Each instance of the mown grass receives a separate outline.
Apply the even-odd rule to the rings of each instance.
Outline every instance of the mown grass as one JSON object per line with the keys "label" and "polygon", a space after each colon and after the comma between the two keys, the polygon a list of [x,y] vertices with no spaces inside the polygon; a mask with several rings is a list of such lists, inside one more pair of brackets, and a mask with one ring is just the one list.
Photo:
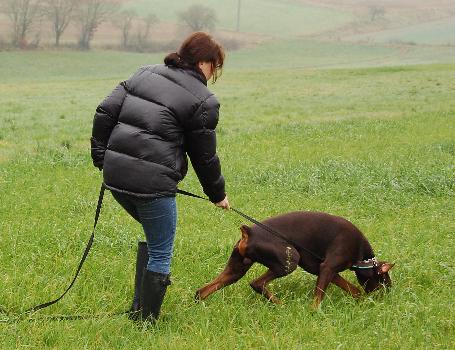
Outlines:
{"label": "mown grass", "polygon": [[[234,348],[324,348],[447,349],[455,347],[453,308],[454,267],[455,151],[455,65],[439,65],[330,70],[273,68],[241,69],[241,65],[229,68],[214,88],[223,105],[218,134],[219,151],[232,205],[259,219],[291,210],[322,210],[347,217],[365,232],[379,257],[397,263],[391,275],[395,286],[388,295],[372,295],[355,302],[335,287],[330,287],[320,312],[310,310],[315,278],[301,270],[270,285],[284,302],[282,306],[270,305],[250,289],[247,282],[260,274],[265,268],[256,265],[240,282],[216,294],[202,304],[193,302],[194,291],[222,270],[237,239],[242,218],[215,208],[204,201],[178,197],[179,219],[173,264],[173,284],[166,295],[162,320],[152,329],[136,325],[123,316],[102,316],[128,308],[132,292],[136,240],[143,237],[141,230],[107,194],[93,250],[73,290],[58,304],[28,319],[0,325],[1,348],[110,349],[166,348],[171,349]],[[119,80],[129,76],[136,67],[155,58],[142,55],[116,54],[102,65],[99,58],[110,56],[103,53],[86,54],[66,53],[64,59],[71,66],[53,70],[58,60],[50,54],[29,55],[2,52],[1,62],[14,62],[0,68],[6,82],[0,89],[0,245],[1,282],[0,287],[0,308],[17,311],[56,296],[69,283],[90,233],[101,175],[91,166],[88,142],[94,108]],[[45,316],[56,314],[101,314],[92,320],[52,321]],[[192,172],[180,187],[196,192],[201,192]],[[346,279],[356,281],[351,272],[345,272]],[[28,73],[16,77],[10,71]]]}

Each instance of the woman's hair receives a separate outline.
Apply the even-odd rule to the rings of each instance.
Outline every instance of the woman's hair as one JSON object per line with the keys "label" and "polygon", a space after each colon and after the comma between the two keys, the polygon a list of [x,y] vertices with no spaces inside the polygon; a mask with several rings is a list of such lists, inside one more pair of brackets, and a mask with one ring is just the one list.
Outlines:
{"label": "woman's hair", "polygon": [[223,47],[208,34],[204,32],[195,32],[185,39],[178,52],[170,53],[165,57],[164,62],[167,66],[169,66],[186,69],[192,69],[202,73],[198,65],[199,62],[210,62],[213,74],[212,78],[213,84],[221,76],[225,55]]}

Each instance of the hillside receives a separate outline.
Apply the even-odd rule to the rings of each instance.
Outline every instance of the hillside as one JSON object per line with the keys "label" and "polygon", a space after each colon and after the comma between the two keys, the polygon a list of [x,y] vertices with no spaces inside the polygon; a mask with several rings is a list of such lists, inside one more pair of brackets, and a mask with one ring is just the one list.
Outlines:
{"label": "hillside", "polygon": [[[439,62],[453,62],[455,41],[455,8],[453,0],[438,0],[430,1],[416,0],[377,0],[257,0],[241,1],[240,30],[236,32],[238,0],[223,1],[207,0],[204,5],[214,8],[218,19],[215,36],[227,45],[228,50],[241,49],[234,62],[243,62],[249,67],[251,57],[265,66],[290,65],[297,67],[360,66]],[[159,20],[152,28],[150,35],[151,42],[157,43],[155,50],[164,51],[174,50],[185,33],[177,14],[192,4],[200,3],[199,0],[175,0],[171,2],[164,0],[137,0],[125,2],[124,7],[136,10],[140,15],[155,14]],[[102,24],[95,33],[92,47],[96,49],[118,49],[121,33],[115,19]],[[42,47],[52,46],[52,35],[50,23],[42,21],[29,36],[29,42],[38,41]],[[75,46],[78,38],[78,26],[72,23],[62,37],[62,43],[67,46]],[[0,44],[8,41],[10,25],[6,16],[0,14]],[[373,6],[382,8],[383,13],[372,20],[371,10]]]}
{"label": "hillside", "polygon": [[[351,12],[340,9],[334,9],[312,4],[299,3],[295,1],[277,0],[250,0],[241,2],[240,31],[246,33],[256,33],[270,35],[279,37],[314,34],[336,28],[352,21],[354,18]],[[139,0],[129,6],[140,11],[154,13],[164,22],[178,22],[178,12],[193,4],[200,4],[201,0],[175,0],[171,2],[164,0],[157,0],[152,2],[145,0]],[[218,17],[218,26],[219,30],[235,31],[237,23],[237,12],[238,0],[227,1],[207,0],[203,4],[215,9]]]}
{"label": "hillside", "polygon": [[[301,4],[323,7],[337,11],[349,11],[356,17],[353,21],[334,30],[319,33],[318,38],[354,41],[358,42],[397,43],[406,43],[432,45],[455,45],[455,2],[451,0],[436,0],[432,1],[414,0],[399,0],[395,1],[383,0],[344,0],[340,1],[330,0],[301,0]],[[374,20],[372,19],[374,8],[381,13]]]}

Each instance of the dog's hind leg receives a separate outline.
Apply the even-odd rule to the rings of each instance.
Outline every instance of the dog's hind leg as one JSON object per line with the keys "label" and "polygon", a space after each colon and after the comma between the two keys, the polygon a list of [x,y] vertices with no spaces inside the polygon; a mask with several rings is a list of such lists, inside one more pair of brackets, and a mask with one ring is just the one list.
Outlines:
{"label": "dog's hind leg", "polygon": [[213,293],[222,288],[236,282],[242,277],[243,277],[252,265],[254,263],[249,259],[245,258],[240,254],[237,243],[234,249],[223,272],[216,278],[211,282],[205,286],[197,290],[195,297],[198,300],[203,300]]}
{"label": "dog's hind leg", "polygon": [[281,301],[270,292],[266,287],[268,283],[277,278],[285,276],[282,274],[277,274],[270,269],[258,278],[251,282],[250,285],[253,289],[253,290],[262,295],[268,300],[273,303],[276,304],[281,304]]}
{"label": "dog's hind leg", "polygon": [[350,282],[346,280],[338,274],[336,274],[333,279],[332,282],[333,283],[348,293],[354,298],[356,298],[360,297],[361,293],[359,289],[351,283]]}
{"label": "dog's hind leg", "polygon": [[270,292],[266,287],[268,283],[277,278],[283,277],[291,273],[297,268],[300,256],[295,248],[288,246],[284,246],[284,251],[276,250],[267,250],[269,259],[267,262],[260,261],[270,269],[259,277],[250,283],[250,286],[258,293],[262,295],[271,302],[277,304],[281,304],[281,301]]}

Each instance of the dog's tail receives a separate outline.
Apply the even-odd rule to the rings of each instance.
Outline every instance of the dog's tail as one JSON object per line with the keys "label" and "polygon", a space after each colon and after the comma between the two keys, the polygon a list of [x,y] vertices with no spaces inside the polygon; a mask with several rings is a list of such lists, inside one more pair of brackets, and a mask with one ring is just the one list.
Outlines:
{"label": "dog's tail", "polygon": [[241,234],[241,238],[238,244],[238,247],[240,255],[244,257],[246,256],[246,250],[248,242],[249,235],[250,233],[250,229],[248,226],[244,225],[243,224],[240,228]]}
{"label": "dog's tail", "polygon": [[246,225],[241,225],[240,229],[242,237],[240,238],[243,240],[247,241],[251,231],[250,232],[250,227]]}

